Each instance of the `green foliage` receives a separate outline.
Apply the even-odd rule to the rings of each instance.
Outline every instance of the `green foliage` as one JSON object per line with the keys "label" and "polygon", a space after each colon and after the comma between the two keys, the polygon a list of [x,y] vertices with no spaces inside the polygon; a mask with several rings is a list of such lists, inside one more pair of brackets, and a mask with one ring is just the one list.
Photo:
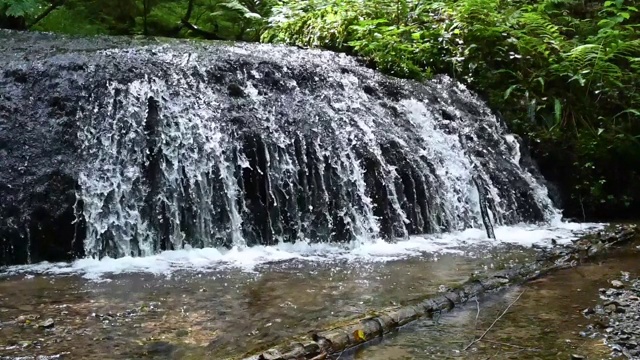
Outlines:
{"label": "green foliage", "polygon": [[50,31],[82,35],[108,34],[113,35],[129,35],[144,34],[158,36],[181,37],[196,37],[208,33],[222,39],[257,41],[271,14],[272,0],[193,0],[193,8],[188,22],[203,31],[197,32],[185,27],[182,21],[185,17],[190,4],[190,0],[54,0],[50,2],[42,0],[0,0],[0,27],[24,29],[30,27],[30,21],[46,11],[51,4],[62,4],[49,13],[34,26],[34,30]]}
{"label": "green foliage", "polygon": [[423,78],[435,73],[447,73],[465,82],[488,98],[491,106],[501,112],[510,123],[513,129],[527,138],[549,176],[573,190],[574,214],[578,206],[591,214],[605,215],[606,211],[640,201],[640,185],[631,179],[640,169],[640,42],[637,33],[639,20],[638,9],[623,0],[598,2],[570,0],[514,1],[492,0],[447,0],[432,2],[417,0],[322,0],[308,1],[284,0],[276,6],[269,27],[262,37],[262,41],[321,47],[353,53],[367,58],[380,70],[400,77]]}
{"label": "green foliage", "polygon": [[0,9],[3,9],[6,16],[17,17],[29,16],[37,12],[42,5],[43,5],[41,1],[35,0],[0,0]]}
{"label": "green foliage", "polygon": [[[36,30],[78,35],[97,35],[105,33],[107,29],[96,22],[95,22],[83,17],[83,12],[68,8],[69,7],[64,7],[53,12],[31,29]],[[86,19],[83,21],[79,21],[76,19]]]}
{"label": "green foliage", "polygon": [[232,38],[236,39],[257,41],[266,24],[266,20],[271,14],[272,3],[268,0],[226,0],[215,4],[214,11],[210,14],[211,20],[229,29],[234,35]]}

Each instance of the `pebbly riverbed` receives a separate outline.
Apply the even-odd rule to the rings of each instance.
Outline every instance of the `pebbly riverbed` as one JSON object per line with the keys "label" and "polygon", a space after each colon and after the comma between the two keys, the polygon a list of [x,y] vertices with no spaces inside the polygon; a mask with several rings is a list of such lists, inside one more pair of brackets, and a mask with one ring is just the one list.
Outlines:
{"label": "pebbly riverbed", "polygon": [[[581,334],[582,336],[592,338],[603,338],[605,342],[612,350],[611,357],[624,357],[630,359],[640,359],[640,277],[631,278],[630,272],[621,270],[621,277],[611,280],[608,287],[599,288],[600,301],[596,306],[583,310],[584,315],[593,322]],[[635,272],[633,276],[639,276]]]}

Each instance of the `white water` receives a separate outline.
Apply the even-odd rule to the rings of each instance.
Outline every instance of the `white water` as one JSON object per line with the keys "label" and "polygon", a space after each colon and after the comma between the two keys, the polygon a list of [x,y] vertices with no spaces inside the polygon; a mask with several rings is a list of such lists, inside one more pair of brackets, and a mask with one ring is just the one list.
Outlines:
{"label": "white water", "polygon": [[[548,222],[557,214],[544,188],[527,169],[521,167],[517,141],[479,99],[462,86],[449,80],[425,86],[382,79],[371,70],[358,68],[348,57],[268,46],[271,57],[267,63],[257,48],[248,53],[237,47],[225,48],[225,56],[182,52],[162,46],[155,69],[143,75],[134,67],[135,79],[113,77],[84,100],[78,119],[85,127],[79,135],[84,150],[92,160],[80,172],[78,195],[86,222],[85,253],[91,257],[154,256],[162,249],[233,247],[239,249],[255,244],[271,244],[296,240],[330,241],[357,240],[358,246],[387,236],[408,239],[410,234],[447,232],[483,227],[479,196],[473,180],[477,176],[485,186],[492,219],[496,227],[523,222]],[[106,50],[104,63],[141,60],[146,65],[148,54],[142,50]],[[216,70],[207,65],[221,61],[235,61],[238,55],[251,60],[251,64]],[[243,90],[244,96],[230,96],[227,85],[212,82],[208,74],[217,74]],[[157,119],[149,123],[149,98],[157,103]],[[395,98],[393,87],[411,92],[404,98]],[[276,90],[271,86],[274,75],[283,85]],[[102,70],[93,75],[101,80]]]}
{"label": "white water", "polygon": [[24,273],[50,275],[80,275],[87,279],[100,280],[109,275],[132,273],[144,273],[169,276],[176,271],[186,271],[203,272],[231,268],[249,272],[255,271],[258,266],[266,266],[270,263],[291,260],[310,262],[332,262],[344,260],[352,262],[379,262],[392,261],[414,257],[421,257],[432,260],[440,254],[451,253],[474,257],[473,248],[478,246],[489,247],[501,244],[511,244],[529,247],[533,245],[550,247],[552,238],[559,244],[566,244],[587,232],[602,228],[605,224],[587,223],[567,223],[558,221],[552,226],[525,225],[496,227],[495,232],[497,241],[487,239],[484,230],[478,229],[424,236],[413,236],[395,243],[386,242],[382,240],[372,241],[359,241],[343,245],[324,243],[311,244],[307,242],[283,243],[273,246],[234,247],[230,249],[205,248],[201,249],[187,248],[181,250],[167,251],[145,257],[104,258],[100,260],[87,258],[68,263],[45,263],[8,267],[5,273],[10,275]]}
{"label": "white water", "polygon": [[[185,44],[128,48],[76,54],[89,64],[82,72],[82,87],[68,77],[57,79],[57,62],[48,69],[77,105],[78,141],[85,162],[78,165],[77,222],[87,258],[70,264],[43,264],[28,268],[48,272],[95,274],[140,271],[159,273],[184,268],[233,266],[251,270],[258,264],[287,259],[327,260],[348,259],[382,261],[429,252],[452,251],[461,246],[485,242],[482,215],[487,209],[501,241],[529,244],[554,236],[567,237],[570,225],[555,226],[553,220],[558,214],[536,173],[522,164],[518,141],[480,99],[461,85],[448,78],[419,83],[384,77],[343,55],[266,45],[196,46]],[[398,239],[392,244],[381,239]],[[538,224],[512,227],[520,223]]]}

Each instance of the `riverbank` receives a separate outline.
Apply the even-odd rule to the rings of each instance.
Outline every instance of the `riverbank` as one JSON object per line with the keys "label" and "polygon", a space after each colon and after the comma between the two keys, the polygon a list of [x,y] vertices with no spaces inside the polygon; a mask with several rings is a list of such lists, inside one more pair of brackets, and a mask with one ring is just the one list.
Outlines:
{"label": "riverbank", "polygon": [[[597,360],[626,357],[616,357],[601,335],[593,336],[588,332],[596,322],[594,315],[585,316],[585,310],[601,307],[605,301],[601,299],[599,289],[612,287],[611,281],[621,277],[621,270],[629,274],[630,278],[640,276],[640,264],[637,260],[640,254],[637,242],[611,251],[605,255],[576,267],[557,271],[523,285],[513,287],[480,298],[478,302],[470,301],[455,310],[436,319],[422,319],[410,324],[372,344],[356,348],[343,354],[339,360],[417,360],[436,359],[440,360],[533,359],[575,359]],[[606,334],[606,327],[597,327],[600,333]],[[468,345],[484,334],[483,340]]]}
{"label": "riverbank", "polygon": [[[246,360],[268,359],[273,360],[306,359],[324,359],[344,352],[390,333],[418,319],[438,317],[444,312],[452,310],[457,306],[466,304],[470,299],[477,299],[485,295],[511,286],[523,284],[540,278],[545,275],[557,270],[574,268],[582,263],[602,256],[609,250],[637,239],[637,226],[613,226],[608,229],[576,240],[570,245],[557,247],[542,252],[534,262],[516,265],[508,269],[484,276],[473,276],[462,285],[447,289],[441,289],[441,294],[430,296],[421,301],[416,301],[409,305],[382,310],[374,313],[358,321],[320,332],[312,330],[308,339],[298,338],[292,343],[269,349],[263,352],[246,358]],[[462,350],[466,351],[477,343],[483,340],[484,335],[475,338]],[[519,295],[505,311],[518,300]]]}
{"label": "riverbank", "polygon": [[584,309],[583,314],[592,322],[585,331],[581,332],[581,336],[592,338],[603,338],[612,351],[613,357],[622,357],[630,359],[640,359],[640,279],[637,269],[624,269],[629,271],[621,271],[618,277],[612,278],[609,282],[608,286],[598,289],[600,300],[595,306]]}

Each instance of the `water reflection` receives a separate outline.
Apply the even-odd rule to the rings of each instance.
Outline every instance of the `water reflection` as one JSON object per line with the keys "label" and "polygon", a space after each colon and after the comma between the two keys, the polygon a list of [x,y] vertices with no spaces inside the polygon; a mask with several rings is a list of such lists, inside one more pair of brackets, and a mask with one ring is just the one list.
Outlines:
{"label": "water reflection", "polygon": [[[69,353],[65,358],[81,359],[100,358],[103,353],[114,359],[156,356],[156,348],[149,350],[149,345],[167,341],[172,347],[156,345],[176,356],[212,356],[219,359],[277,343],[308,331],[362,315],[367,309],[386,307],[393,302],[402,303],[437,291],[439,286],[464,281],[474,272],[529,258],[533,252],[519,247],[503,246],[490,249],[473,249],[473,257],[466,255],[443,255],[435,261],[432,255],[382,263],[343,261],[313,263],[301,261],[264,265],[251,272],[230,269],[204,272],[176,272],[168,276],[144,274],[124,274],[111,276],[97,283],[77,276],[10,276],[0,280],[0,356],[21,356]],[[39,323],[51,317],[56,324],[50,329],[38,328]],[[25,315],[39,316],[35,320],[20,324],[15,321]]]}
{"label": "water reflection", "polygon": [[[342,355],[340,360],[356,360],[468,359],[570,359],[572,354],[583,356],[587,359],[600,359],[609,358],[609,350],[600,339],[584,338],[578,335],[590,322],[580,313],[583,309],[594,306],[598,299],[598,288],[607,287],[609,280],[620,277],[620,271],[628,271],[632,276],[640,276],[640,264],[637,260],[640,253],[637,249],[630,247],[617,252],[612,257],[602,261],[559,272],[519,287],[481,299],[479,303],[470,302],[465,306],[435,321],[426,319],[408,325],[396,333],[386,337],[378,344],[357,349]],[[523,294],[487,334],[483,341],[477,342],[466,351],[462,350],[484,332],[521,293]]]}

